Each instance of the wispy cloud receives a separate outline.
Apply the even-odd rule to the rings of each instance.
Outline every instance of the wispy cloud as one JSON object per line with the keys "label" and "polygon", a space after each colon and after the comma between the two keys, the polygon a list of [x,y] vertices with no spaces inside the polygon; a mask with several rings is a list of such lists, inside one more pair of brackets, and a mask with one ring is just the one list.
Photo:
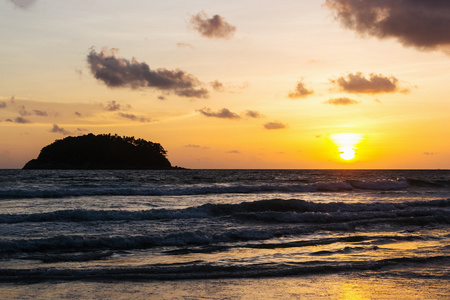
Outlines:
{"label": "wispy cloud", "polygon": [[238,150],[229,150],[231,151],[227,151],[224,153],[233,154],[238,154],[242,153]]}
{"label": "wispy cloud", "polygon": [[324,103],[328,104],[337,105],[352,105],[360,103],[359,101],[355,100],[346,97],[342,97],[340,98],[336,98],[330,99],[324,102]]}
{"label": "wispy cloud", "polygon": [[308,90],[303,82],[303,80],[302,80],[298,82],[297,81],[297,85],[294,90],[295,91],[291,91],[288,95],[288,97],[292,99],[308,97],[307,96],[312,94],[315,92],[312,90]]}
{"label": "wispy cloud", "polygon": [[185,145],[183,146],[187,148],[191,148],[206,149],[211,149],[208,147],[202,146],[195,144],[187,144],[189,145]]}
{"label": "wispy cloud", "polygon": [[214,112],[209,108],[203,108],[198,110],[196,110],[205,116],[210,117],[220,118],[227,119],[240,119],[241,117],[237,114],[232,112],[228,109],[227,108],[223,108],[220,110],[216,112]]}
{"label": "wispy cloud", "polygon": [[360,72],[354,73],[356,74],[350,73],[346,77],[342,76],[335,80],[331,79],[331,83],[335,84],[340,90],[351,93],[366,93],[370,94],[385,93],[393,93],[397,92],[408,93],[409,89],[399,87],[398,79],[392,76],[388,77],[384,76],[380,74],[370,74],[368,79]]}
{"label": "wispy cloud", "polygon": [[283,129],[287,127],[288,126],[278,121],[274,121],[276,122],[269,122],[264,124],[264,128],[270,130],[279,129]]}
{"label": "wispy cloud", "polygon": [[122,106],[114,100],[112,101],[108,101],[106,105],[105,110],[110,111],[116,111],[121,110]]}
{"label": "wispy cloud", "polygon": [[363,36],[373,36],[380,39],[389,38],[395,38],[401,43],[406,46],[413,46],[422,50],[431,50],[448,47],[450,46],[450,1],[444,0],[423,1],[417,0],[400,0],[394,1],[384,0],[380,1],[366,0],[326,0],[326,4],[334,13],[337,20],[339,20],[344,27],[354,30]]}
{"label": "wispy cloud", "polygon": [[192,49],[196,48],[192,45],[188,43],[180,42],[178,44],[177,42],[177,47],[180,48],[188,48]]}
{"label": "wispy cloud", "polygon": [[34,0],[10,0],[15,6],[24,9],[26,9],[32,5],[36,1]]}
{"label": "wispy cloud", "polygon": [[236,27],[226,22],[224,18],[219,15],[215,15],[209,19],[206,12],[202,11],[197,14],[191,17],[190,22],[194,29],[200,33],[203,37],[212,38],[220,38],[229,39],[233,37],[236,30]]}
{"label": "wispy cloud", "polygon": [[50,132],[63,134],[64,135],[69,135],[70,133],[70,132],[61,127],[60,128],[57,124],[53,124],[53,126],[51,130],[50,128]]}
{"label": "wispy cloud", "polygon": [[6,102],[4,101],[0,101],[0,108],[6,108],[7,106]]}
{"label": "wispy cloud", "polygon": [[129,119],[133,121],[146,122],[151,122],[151,119],[147,118],[143,116],[138,116],[134,114],[126,113],[119,112],[118,115],[124,118]]}
{"label": "wispy cloud", "polygon": [[252,118],[262,118],[263,116],[262,114],[257,111],[247,110],[244,114],[245,117]]}
{"label": "wispy cloud", "polygon": [[257,111],[252,110],[248,110],[239,114],[232,112],[228,109],[227,108],[223,108],[219,111],[215,112],[210,109],[211,108],[205,108],[207,107],[197,110],[197,111],[204,115],[208,117],[213,117],[217,118],[230,119],[252,118],[260,118],[264,117],[262,114]]}
{"label": "wispy cloud", "polygon": [[109,87],[127,87],[132,89],[143,88],[153,88],[167,92],[171,92],[179,96],[186,97],[207,98],[209,94],[207,90],[201,87],[201,83],[196,77],[181,70],[169,70],[162,68],[155,70],[151,70],[149,66],[144,62],[140,63],[134,58],[130,61],[124,58],[120,58],[115,56],[119,49],[113,48],[109,50],[105,48],[98,54],[93,48],[88,55],[87,60],[91,71],[95,78],[103,82]]}

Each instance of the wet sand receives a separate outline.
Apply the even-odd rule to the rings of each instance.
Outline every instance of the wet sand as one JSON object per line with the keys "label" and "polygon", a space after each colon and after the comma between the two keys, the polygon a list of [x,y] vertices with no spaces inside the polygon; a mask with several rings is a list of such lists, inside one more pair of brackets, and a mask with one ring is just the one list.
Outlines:
{"label": "wet sand", "polygon": [[0,284],[0,299],[7,299],[448,299],[450,295],[450,284],[447,279],[421,278],[410,279],[406,280],[400,277],[383,277],[378,274],[367,274],[355,277],[355,274],[335,274],[331,275],[324,275],[276,278],[241,279],[201,280],[130,282],[75,282],[27,284]]}

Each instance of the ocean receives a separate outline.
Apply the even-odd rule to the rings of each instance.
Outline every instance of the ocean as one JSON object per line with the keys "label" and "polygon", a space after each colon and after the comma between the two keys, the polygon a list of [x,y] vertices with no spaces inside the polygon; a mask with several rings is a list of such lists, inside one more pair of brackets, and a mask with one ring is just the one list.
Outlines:
{"label": "ocean", "polygon": [[450,170],[176,170],[152,171],[0,170],[0,299],[421,299],[450,299]]}

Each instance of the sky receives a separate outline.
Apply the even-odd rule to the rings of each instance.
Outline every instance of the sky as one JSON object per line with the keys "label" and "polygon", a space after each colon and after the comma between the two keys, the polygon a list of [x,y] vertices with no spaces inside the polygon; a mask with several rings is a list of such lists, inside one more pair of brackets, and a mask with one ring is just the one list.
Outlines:
{"label": "sky", "polygon": [[22,168],[27,161],[37,157],[42,148],[58,139],[92,133],[132,136],[161,144],[167,151],[171,164],[187,168],[328,169],[340,168],[375,169],[450,169],[450,1],[388,0],[298,0],[162,1],[140,0],[0,0],[0,168]]}

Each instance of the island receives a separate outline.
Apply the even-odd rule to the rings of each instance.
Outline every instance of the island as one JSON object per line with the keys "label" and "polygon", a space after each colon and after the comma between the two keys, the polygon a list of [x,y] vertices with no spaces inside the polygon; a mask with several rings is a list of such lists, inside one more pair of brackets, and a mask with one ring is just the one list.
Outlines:
{"label": "island", "polygon": [[91,133],[83,136],[70,136],[56,141],[42,149],[37,159],[33,159],[26,163],[23,169],[57,169],[94,170],[98,169],[117,170],[158,170],[183,169],[178,167],[172,167],[166,156],[167,152],[160,144],[132,137],[122,137],[117,135],[105,134],[95,135]]}

